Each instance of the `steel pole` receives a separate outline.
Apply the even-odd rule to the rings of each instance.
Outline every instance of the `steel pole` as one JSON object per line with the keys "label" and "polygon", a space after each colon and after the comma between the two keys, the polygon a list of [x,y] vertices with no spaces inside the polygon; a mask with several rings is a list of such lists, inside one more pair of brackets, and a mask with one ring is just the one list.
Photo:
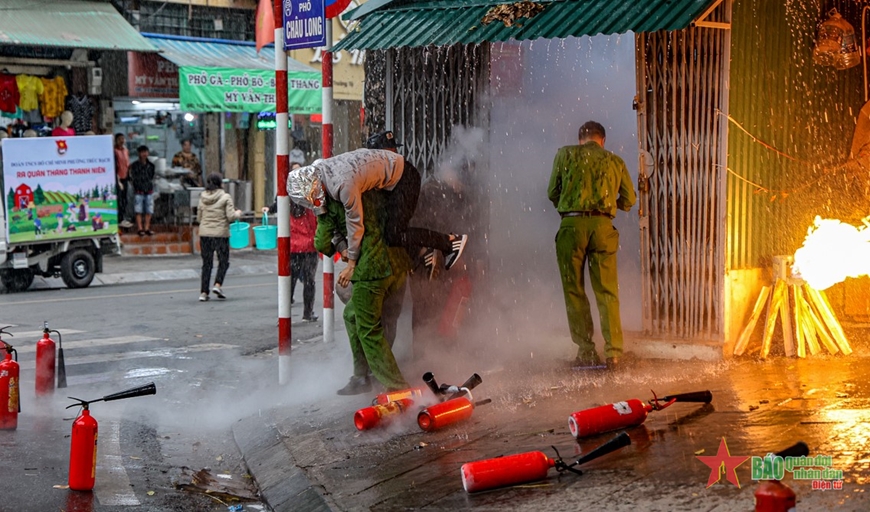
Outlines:
{"label": "steel pole", "polygon": [[278,239],[278,327],[279,384],[286,384],[290,377],[291,330],[291,303],[290,299],[291,277],[290,230],[290,205],[287,190],[287,179],[289,171],[289,150],[287,54],[284,49],[283,18],[282,14],[283,0],[274,0],[273,7],[275,26],[276,116],[276,171]]}
{"label": "steel pole", "polygon": [[[322,157],[327,158],[333,156],[333,123],[332,118],[333,86],[333,73],[332,48],[333,42],[332,19],[325,19],[325,30],[326,42],[322,56]],[[332,342],[334,338],[334,259],[324,256],[323,261],[323,337],[325,342]]]}

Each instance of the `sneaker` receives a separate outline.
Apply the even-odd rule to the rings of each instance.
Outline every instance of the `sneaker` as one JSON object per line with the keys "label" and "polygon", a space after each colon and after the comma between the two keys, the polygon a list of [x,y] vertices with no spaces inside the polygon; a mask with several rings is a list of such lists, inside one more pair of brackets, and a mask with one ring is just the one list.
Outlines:
{"label": "sneaker", "polygon": [[425,267],[427,275],[429,281],[433,280],[435,276],[436,266],[436,252],[434,249],[430,249],[424,254],[423,259],[424,267]]}
{"label": "sneaker", "polygon": [[199,301],[202,302],[208,301],[209,299],[209,295],[206,293],[201,293],[199,297]]}
{"label": "sneaker", "polygon": [[121,222],[120,222],[119,226],[122,228],[128,229],[133,227],[133,223],[130,221],[125,219]]}
{"label": "sneaker", "polygon": [[220,287],[215,286],[214,288],[213,286],[212,293],[213,293],[220,299],[226,299],[225,295],[222,291]]}
{"label": "sneaker", "polygon": [[318,316],[314,315],[311,315],[307,316],[303,316],[303,321],[310,322],[315,322],[318,320]]}
{"label": "sneaker", "polygon": [[456,264],[463,252],[468,240],[468,235],[452,235],[458,237],[452,241],[452,251],[445,255],[445,267],[448,271]]}
{"label": "sneaker", "polygon": [[367,393],[371,391],[372,387],[370,378],[368,376],[360,377],[352,376],[345,387],[337,391],[337,395],[346,396],[357,395]]}

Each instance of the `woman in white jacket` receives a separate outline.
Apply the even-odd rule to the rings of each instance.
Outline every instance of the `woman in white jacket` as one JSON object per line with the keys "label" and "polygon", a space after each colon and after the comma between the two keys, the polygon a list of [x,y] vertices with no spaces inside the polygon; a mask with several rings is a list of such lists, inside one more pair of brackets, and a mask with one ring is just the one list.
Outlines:
{"label": "woman in white jacket", "polygon": [[209,292],[214,253],[217,252],[219,263],[212,291],[220,299],[226,298],[221,288],[229,266],[229,225],[240,218],[241,211],[234,208],[232,197],[222,189],[222,178],[219,174],[213,173],[207,177],[206,189],[201,195],[198,210],[199,231],[202,259],[201,292],[199,301],[209,301]]}

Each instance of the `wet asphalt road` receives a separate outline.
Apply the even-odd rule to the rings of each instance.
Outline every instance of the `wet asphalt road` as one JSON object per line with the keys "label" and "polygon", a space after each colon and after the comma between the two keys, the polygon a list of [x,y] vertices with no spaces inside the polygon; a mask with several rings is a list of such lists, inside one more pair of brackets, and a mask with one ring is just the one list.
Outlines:
{"label": "wet asphalt road", "polygon": [[[22,372],[22,410],[17,431],[0,431],[0,511],[227,510],[226,506],[209,497],[176,490],[172,482],[181,467],[209,468],[215,473],[250,480],[230,434],[231,423],[271,405],[277,383],[277,363],[268,351],[275,346],[276,297],[274,276],[238,276],[227,280],[227,300],[198,303],[198,281],[176,281],[72,290],[59,289],[0,295],[0,324],[16,326],[9,329],[16,336],[7,339],[19,349]],[[77,409],[65,410],[70,395],[88,399],[154,381],[158,395],[92,405],[91,412],[99,422],[98,465],[94,493],[79,493],[59,488],[67,484],[70,425]],[[69,388],[57,390],[53,397],[37,399],[34,395],[34,349],[44,319],[63,334]],[[318,324],[294,325],[294,340],[316,338],[323,328]],[[294,322],[301,313],[301,304],[293,305]],[[245,510],[255,510],[263,505],[250,503]]]}

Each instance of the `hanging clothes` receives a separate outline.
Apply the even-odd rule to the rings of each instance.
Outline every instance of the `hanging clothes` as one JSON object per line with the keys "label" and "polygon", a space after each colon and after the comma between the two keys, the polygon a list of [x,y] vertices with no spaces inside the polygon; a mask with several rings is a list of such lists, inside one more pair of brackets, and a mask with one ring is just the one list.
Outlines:
{"label": "hanging clothes", "polygon": [[64,101],[68,93],[68,91],[63,77],[58,76],[53,78],[42,78],[43,91],[39,98],[42,115],[46,117],[53,118],[58,117],[65,109]]}
{"label": "hanging clothes", "polygon": [[0,74],[0,111],[10,113],[16,113],[20,99],[20,96],[17,82],[15,76],[6,74]]}
{"label": "hanging clothes", "polygon": [[78,135],[80,135],[92,130],[92,121],[94,113],[94,108],[89,97],[85,95],[75,96],[67,96],[66,105],[66,109],[72,112],[74,116],[73,127]]}
{"label": "hanging clothes", "polygon": [[23,74],[17,76],[16,79],[19,91],[20,97],[19,105],[22,110],[26,112],[38,109],[38,97],[42,94],[44,89],[42,81],[37,77]]}

